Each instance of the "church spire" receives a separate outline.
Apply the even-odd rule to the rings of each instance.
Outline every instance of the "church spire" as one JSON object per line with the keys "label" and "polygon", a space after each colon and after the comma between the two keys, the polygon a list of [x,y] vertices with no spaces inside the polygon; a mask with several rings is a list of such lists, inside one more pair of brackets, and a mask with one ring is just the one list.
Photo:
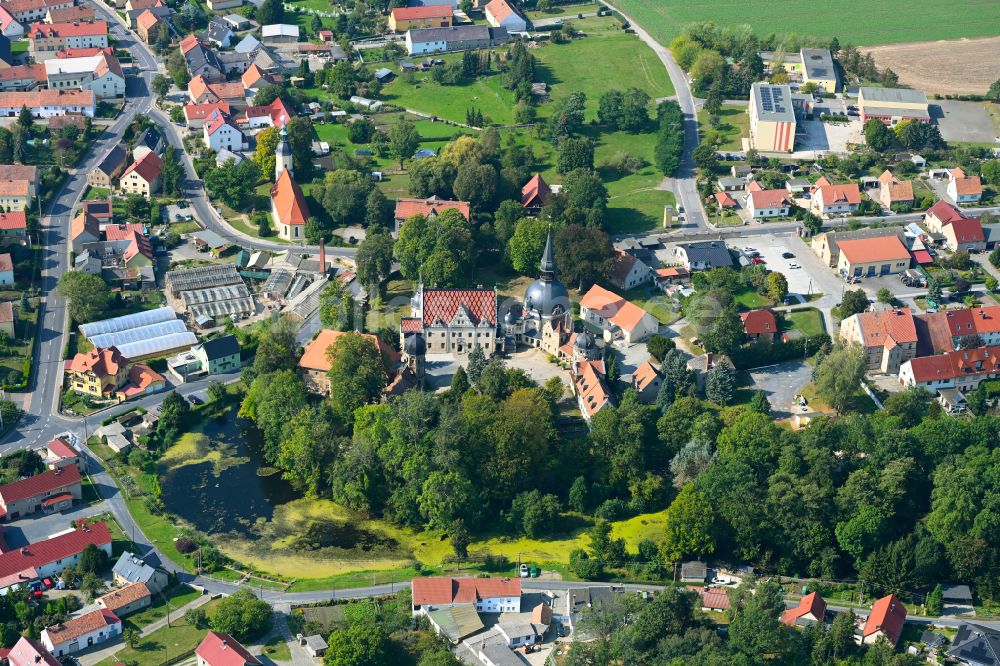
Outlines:
{"label": "church spire", "polygon": [[552,243],[552,238],[551,227],[550,225],[547,234],[546,242],[540,264],[540,279],[551,281],[555,279],[556,265]]}

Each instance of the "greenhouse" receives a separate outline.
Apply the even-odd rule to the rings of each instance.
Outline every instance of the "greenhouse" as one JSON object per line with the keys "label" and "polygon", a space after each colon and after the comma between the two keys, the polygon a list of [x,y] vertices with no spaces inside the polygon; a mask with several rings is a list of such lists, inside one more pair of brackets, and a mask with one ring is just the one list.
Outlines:
{"label": "greenhouse", "polygon": [[95,336],[113,333],[161,323],[176,320],[176,312],[170,306],[163,306],[158,308],[113,318],[80,325],[80,332],[89,339]]}

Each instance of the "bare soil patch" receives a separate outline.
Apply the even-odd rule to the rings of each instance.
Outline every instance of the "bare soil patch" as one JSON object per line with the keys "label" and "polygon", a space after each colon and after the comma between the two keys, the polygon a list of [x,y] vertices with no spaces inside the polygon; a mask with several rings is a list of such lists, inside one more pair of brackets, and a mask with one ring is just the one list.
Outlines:
{"label": "bare soil patch", "polygon": [[906,43],[873,47],[865,50],[873,55],[879,68],[890,67],[898,76],[902,84],[923,90],[930,94],[984,94],[996,79],[1000,70],[1000,37]]}

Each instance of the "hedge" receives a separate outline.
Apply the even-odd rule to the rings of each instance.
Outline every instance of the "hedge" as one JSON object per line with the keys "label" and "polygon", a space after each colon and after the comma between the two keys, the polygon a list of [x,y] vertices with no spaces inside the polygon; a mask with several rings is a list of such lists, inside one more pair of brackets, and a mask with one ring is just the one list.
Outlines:
{"label": "hedge", "polygon": [[805,358],[807,349],[810,355],[815,354],[822,346],[831,344],[830,338],[826,333],[806,338],[802,338],[786,342],[771,342],[761,341],[742,348],[729,355],[737,369],[743,370],[760,367],[791,360]]}

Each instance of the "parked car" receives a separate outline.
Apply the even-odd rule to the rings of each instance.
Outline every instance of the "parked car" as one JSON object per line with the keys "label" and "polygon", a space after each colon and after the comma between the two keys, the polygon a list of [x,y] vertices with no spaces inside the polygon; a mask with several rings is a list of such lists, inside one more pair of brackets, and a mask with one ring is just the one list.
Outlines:
{"label": "parked car", "polygon": [[782,258],[789,259],[795,258],[795,255],[791,252],[787,252],[787,251],[782,254]]}
{"label": "parked car", "polygon": [[201,399],[194,395],[190,395],[189,397],[188,395],[188,401],[193,405],[200,405],[204,403]]}
{"label": "parked car", "polygon": [[519,574],[521,578],[529,577],[529,568],[527,564],[521,564],[519,568]]}
{"label": "parked car", "polygon": [[790,269],[800,269],[801,267],[798,263],[792,262],[791,261],[788,265],[789,270]]}
{"label": "parked car", "polygon": [[540,573],[540,568],[532,564],[529,568],[530,577],[535,578],[539,577]]}

